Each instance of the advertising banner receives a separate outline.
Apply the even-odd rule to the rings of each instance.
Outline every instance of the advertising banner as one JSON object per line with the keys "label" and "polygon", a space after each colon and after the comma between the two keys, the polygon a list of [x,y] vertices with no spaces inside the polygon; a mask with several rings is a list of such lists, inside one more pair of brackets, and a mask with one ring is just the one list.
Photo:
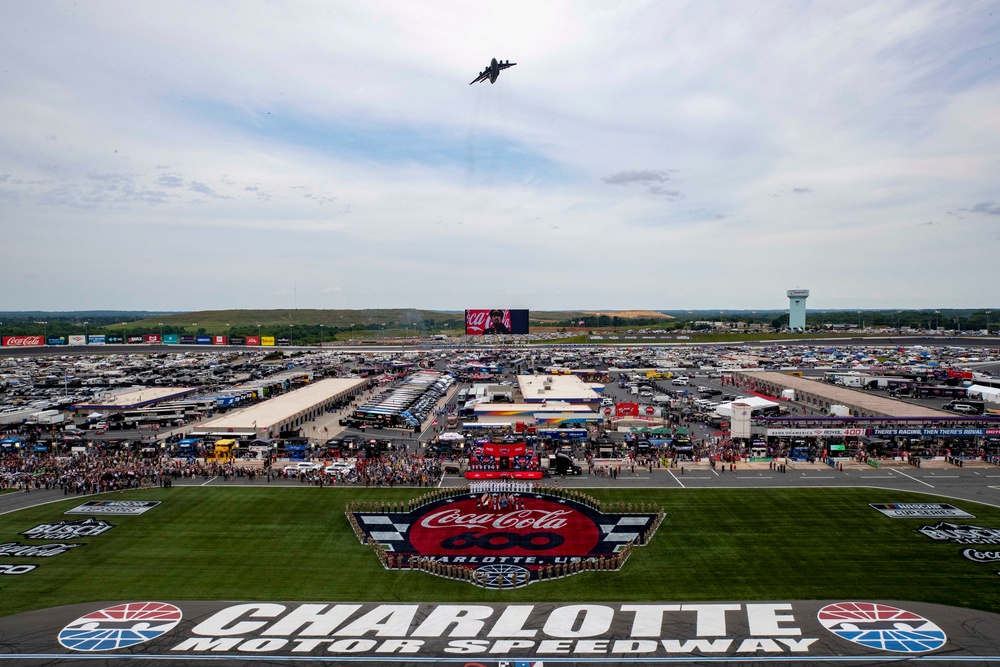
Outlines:
{"label": "advertising banner", "polygon": [[228,345],[227,336],[221,335],[212,336],[212,345]]}
{"label": "advertising banner", "polygon": [[490,335],[527,334],[529,330],[529,311],[525,309],[521,310],[497,309],[470,309],[465,311],[466,319],[466,335]]}
{"label": "advertising banner", "polygon": [[68,338],[68,344],[71,346],[79,346],[86,345],[86,335],[70,335]]}
{"label": "advertising banner", "polygon": [[638,403],[618,403],[615,407],[615,417],[635,416],[639,414],[639,407]]}
{"label": "advertising banner", "polygon": [[147,344],[159,344],[162,342],[160,334],[146,334],[144,337],[144,342]]}
{"label": "advertising banner", "polygon": [[280,337],[275,340],[277,346],[291,346],[291,338],[287,337]]}
{"label": "advertising banner", "polygon": [[194,338],[196,338],[196,344],[201,345],[211,345],[213,336],[209,335],[198,335]]}
{"label": "advertising banner", "polygon": [[179,343],[180,338],[178,334],[164,334],[163,339],[163,344],[169,344],[174,345]]}
{"label": "advertising banner", "polygon": [[145,337],[142,335],[128,335],[126,339],[126,344],[141,344],[145,342]]}
{"label": "advertising banner", "polygon": [[42,335],[33,335],[31,336],[4,336],[2,339],[3,346],[8,347],[25,347],[44,346],[45,343]]}
{"label": "advertising banner", "polygon": [[260,336],[252,335],[248,335],[245,339],[245,344],[248,346],[258,346],[262,344]]}
{"label": "advertising banner", "polygon": [[857,428],[837,428],[795,429],[782,429],[767,429],[766,435],[778,437],[860,437],[865,435],[867,429]]}
{"label": "advertising banner", "polygon": [[260,340],[261,340],[260,344],[263,346],[275,346],[275,338],[272,336],[262,336]]}
{"label": "advertising banner", "polygon": [[228,339],[228,344],[233,345],[244,345],[246,344],[245,340],[247,340],[242,336],[230,336]]}
{"label": "advertising banner", "polygon": [[47,345],[56,346],[67,345],[68,341],[66,336],[60,336],[56,337],[49,337],[47,341]]}
{"label": "advertising banner", "polygon": [[105,335],[89,335],[88,338],[88,345],[105,345],[107,342]]}
{"label": "advertising banner", "polygon": [[981,428],[876,428],[867,430],[868,434],[877,437],[915,436],[920,437],[926,436],[935,437],[943,437],[947,436],[958,437],[978,437],[987,435],[987,429]]}
{"label": "advertising banner", "polygon": [[106,344],[124,344],[124,337],[120,335],[106,335]]}
{"label": "advertising banner", "polygon": [[196,343],[196,335],[180,335],[179,340],[180,344],[185,344],[190,345]]}

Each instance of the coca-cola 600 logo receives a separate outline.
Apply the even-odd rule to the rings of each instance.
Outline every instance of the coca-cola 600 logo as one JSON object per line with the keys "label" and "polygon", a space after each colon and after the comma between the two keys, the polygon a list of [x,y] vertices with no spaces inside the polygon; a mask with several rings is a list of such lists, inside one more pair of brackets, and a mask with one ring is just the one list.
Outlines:
{"label": "coca-cola 600 logo", "polygon": [[[481,585],[524,585],[531,582],[586,570],[619,568],[632,547],[646,544],[663,516],[647,508],[627,507],[627,513],[617,514],[603,513],[581,498],[569,498],[538,491],[498,493],[468,493],[432,501],[410,512],[378,512],[354,511],[350,513],[363,541],[377,543],[386,556],[383,562],[389,567],[426,569],[430,562],[434,573],[461,579],[469,579],[456,568],[472,569],[478,574],[472,582]],[[482,574],[489,573],[489,581],[483,581]]]}

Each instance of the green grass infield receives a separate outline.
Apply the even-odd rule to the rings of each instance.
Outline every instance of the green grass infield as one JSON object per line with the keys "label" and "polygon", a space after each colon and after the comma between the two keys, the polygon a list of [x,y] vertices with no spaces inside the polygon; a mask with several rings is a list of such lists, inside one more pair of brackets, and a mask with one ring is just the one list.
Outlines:
{"label": "green grass infield", "polygon": [[[859,599],[924,601],[1000,613],[1000,564],[974,563],[961,556],[963,545],[934,541],[915,530],[937,519],[890,519],[870,507],[869,503],[946,501],[976,516],[951,522],[1000,528],[1000,508],[918,494],[869,489],[687,490],[594,490],[592,495],[602,501],[653,502],[665,508],[666,518],[649,546],[639,548],[621,571],[584,573],[515,590],[488,590],[418,572],[384,571],[373,552],[360,544],[345,519],[344,506],[352,498],[399,500],[423,494],[421,490],[231,487],[153,489],[98,497],[102,499],[159,500],[164,502],[141,516],[101,517],[117,527],[101,535],[67,541],[85,545],[47,558],[0,557],[2,563],[39,565],[25,575],[0,577],[0,616],[78,602],[121,600],[421,601],[426,602],[662,601]],[[43,544],[18,534],[43,523],[86,518],[62,513],[94,497],[90,495],[0,516],[0,543]]]}

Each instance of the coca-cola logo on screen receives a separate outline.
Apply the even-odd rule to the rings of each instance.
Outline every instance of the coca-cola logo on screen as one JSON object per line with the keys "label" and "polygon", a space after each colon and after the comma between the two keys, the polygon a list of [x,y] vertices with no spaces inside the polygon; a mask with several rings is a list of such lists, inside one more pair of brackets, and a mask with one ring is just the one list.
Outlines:
{"label": "coca-cola logo on screen", "polygon": [[40,346],[44,345],[44,341],[43,336],[39,335],[34,336],[5,336],[2,341],[4,346],[18,347],[35,346]]}

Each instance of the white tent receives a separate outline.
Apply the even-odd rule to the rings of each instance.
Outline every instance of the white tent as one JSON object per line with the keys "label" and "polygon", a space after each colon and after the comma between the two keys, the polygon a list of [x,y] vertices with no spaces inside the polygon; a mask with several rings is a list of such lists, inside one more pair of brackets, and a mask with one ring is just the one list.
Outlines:
{"label": "white tent", "polygon": [[990,402],[1000,403],[1000,389],[982,385],[974,384],[966,388],[966,395],[972,399],[978,399]]}
{"label": "white tent", "polygon": [[747,398],[727,403],[723,403],[715,408],[715,415],[732,418],[732,406],[734,402],[745,403],[750,405],[751,409],[773,406],[777,406],[780,404],[756,396],[752,396]]}
{"label": "white tent", "polygon": [[464,440],[464,436],[462,434],[455,432],[446,432],[439,435],[439,440],[444,441],[453,441]]}

